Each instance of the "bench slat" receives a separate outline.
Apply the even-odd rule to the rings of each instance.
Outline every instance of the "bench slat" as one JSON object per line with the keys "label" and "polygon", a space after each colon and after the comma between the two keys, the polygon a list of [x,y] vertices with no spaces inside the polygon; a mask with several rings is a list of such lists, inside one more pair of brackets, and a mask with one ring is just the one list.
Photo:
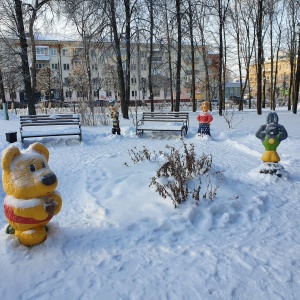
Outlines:
{"label": "bench slat", "polygon": [[[25,138],[40,137],[56,136],[60,136],[79,135],[81,142],[82,138],[81,122],[80,115],[76,114],[59,114],[55,115],[28,115],[20,116],[20,125],[21,141],[23,142]],[[40,127],[43,126],[72,126],[66,131],[58,132],[57,130],[51,131],[23,131],[24,127],[34,128],[35,127]],[[75,130],[74,126],[79,128]]]}
{"label": "bench slat", "polygon": [[[183,134],[187,134],[189,122],[189,115],[190,114],[186,113],[175,112],[165,113],[144,112],[141,119],[138,121],[136,129],[136,133],[147,131],[177,131],[181,132],[181,136]],[[164,126],[159,126],[161,127],[156,126],[155,127],[156,123],[160,123],[164,122],[173,123],[173,124],[169,126],[175,126],[174,122],[178,126],[172,128],[167,126],[167,124]],[[149,122],[152,124],[146,126],[145,123],[147,123]]]}

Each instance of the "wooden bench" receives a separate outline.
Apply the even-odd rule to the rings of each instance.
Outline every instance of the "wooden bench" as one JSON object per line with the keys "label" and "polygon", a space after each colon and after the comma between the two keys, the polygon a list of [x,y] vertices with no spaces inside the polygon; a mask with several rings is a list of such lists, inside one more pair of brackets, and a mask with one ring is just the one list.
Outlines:
{"label": "wooden bench", "polygon": [[[81,119],[79,114],[56,114],[52,115],[20,115],[20,131],[22,144],[25,138],[41,137],[56,136],[62,136],[79,135],[81,142],[82,140]],[[42,126],[46,127],[42,130],[38,130]],[[56,130],[52,130],[53,126],[57,126]]]}
{"label": "wooden bench", "polygon": [[188,131],[189,121],[189,113],[177,112],[162,113],[154,112],[143,112],[142,117],[137,123],[136,130],[136,134],[140,133],[144,133],[144,131],[177,131],[181,133],[181,136],[186,135]]}

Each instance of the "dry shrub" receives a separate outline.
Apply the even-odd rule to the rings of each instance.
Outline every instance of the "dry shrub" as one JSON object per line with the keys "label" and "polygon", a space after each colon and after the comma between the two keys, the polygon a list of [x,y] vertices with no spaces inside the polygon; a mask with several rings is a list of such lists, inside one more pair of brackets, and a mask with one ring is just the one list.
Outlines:
{"label": "dry shrub", "polygon": [[[169,151],[168,153],[164,153],[165,161],[159,168],[156,173],[156,176],[152,177],[151,181],[149,186],[155,186],[157,192],[164,198],[170,198],[174,204],[175,208],[182,203],[186,201],[190,195],[196,202],[197,205],[202,197],[202,199],[212,200],[216,195],[220,182],[223,178],[223,173],[220,171],[212,172],[212,156],[204,154],[199,158],[197,158],[194,145],[190,143],[189,148],[182,138],[183,146],[179,149],[175,149],[174,147],[166,146]],[[148,160],[157,160],[157,155],[152,156],[148,149],[144,146],[142,151],[129,150],[129,152],[134,163],[147,159]]]}

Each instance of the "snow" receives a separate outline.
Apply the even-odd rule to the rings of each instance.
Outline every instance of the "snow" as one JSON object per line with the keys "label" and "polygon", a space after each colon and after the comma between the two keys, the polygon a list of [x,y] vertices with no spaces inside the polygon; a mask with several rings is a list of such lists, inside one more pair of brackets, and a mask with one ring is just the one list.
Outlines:
{"label": "snow", "polygon": [[18,208],[26,208],[35,207],[41,205],[42,203],[41,199],[36,198],[30,199],[26,201],[19,201],[21,200],[14,198],[16,197],[10,196],[8,195],[5,199],[5,203],[10,206],[12,206]]}
{"label": "snow", "polygon": [[[269,110],[265,109],[260,117],[255,111],[234,112],[235,128],[229,129],[225,120],[214,111],[211,126],[211,137],[197,137],[197,113],[190,112],[190,127],[184,142],[194,144],[197,155],[211,154],[213,170],[224,171],[224,178],[213,201],[201,200],[198,206],[190,198],[175,209],[171,200],[161,198],[149,184],[164,158],[162,154],[156,161],[132,162],[129,153],[130,149],[142,150],[144,146],[151,152],[168,152],[167,146],[181,147],[180,133],[160,132],[149,132],[136,136],[132,120],[120,119],[121,135],[111,136],[111,126],[83,127],[83,142],[79,142],[78,137],[53,137],[26,139],[23,146],[19,140],[19,117],[10,113],[10,121],[5,121],[2,111],[0,117],[0,152],[10,145],[6,140],[5,132],[18,131],[18,141],[13,144],[24,150],[34,141],[42,142],[50,152],[49,165],[59,179],[58,189],[63,199],[62,211],[48,223],[48,239],[43,243],[31,248],[21,245],[15,237],[5,233],[7,223],[2,209],[0,213],[0,299],[158,299],[300,299],[300,195],[299,191],[300,173],[299,145],[300,137],[300,116],[288,112],[286,108],[277,109],[279,120],[290,136],[279,145],[277,151],[281,159],[281,164],[289,175],[281,177],[259,173],[264,146],[255,134],[259,127],[265,123]],[[0,186],[0,198],[5,199],[5,193]]]}

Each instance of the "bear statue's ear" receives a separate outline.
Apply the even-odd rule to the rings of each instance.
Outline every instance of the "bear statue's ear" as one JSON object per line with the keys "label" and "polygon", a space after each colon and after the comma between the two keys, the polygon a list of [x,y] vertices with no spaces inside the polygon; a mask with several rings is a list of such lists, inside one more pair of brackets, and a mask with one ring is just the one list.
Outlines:
{"label": "bear statue's ear", "polygon": [[35,151],[45,156],[47,163],[49,159],[49,152],[48,150],[43,144],[39,143],[32,143],[34,144],[30,145],[30,149]]}
{"label": "bear statue's ear", "polygon": [[3,151],[2,156],[2,169],[5,170],[9,170],[11,163],[14,157],[20,155],[20,149],[15,146],[10,146]]}

